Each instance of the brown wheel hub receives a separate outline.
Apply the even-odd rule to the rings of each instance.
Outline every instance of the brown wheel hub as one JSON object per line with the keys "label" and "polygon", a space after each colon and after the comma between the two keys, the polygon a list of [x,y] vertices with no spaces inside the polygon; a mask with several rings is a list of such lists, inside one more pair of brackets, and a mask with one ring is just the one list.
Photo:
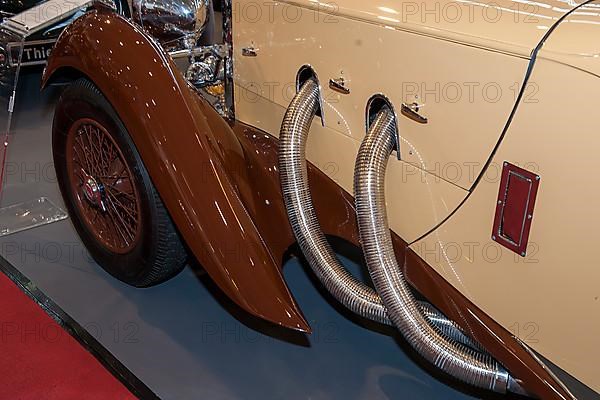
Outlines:
{"label": "brown wheel hub", "polygon": [[71,196],[86,226],[95,239],[111,252],[123,254],[130,251],[139,243],[141,232],[140,197],[134,181],[134,176],[120,148],[104,126],[96,120],[83,118],[74,122],[68,131],[66,153],[67,172],[69,177]]}

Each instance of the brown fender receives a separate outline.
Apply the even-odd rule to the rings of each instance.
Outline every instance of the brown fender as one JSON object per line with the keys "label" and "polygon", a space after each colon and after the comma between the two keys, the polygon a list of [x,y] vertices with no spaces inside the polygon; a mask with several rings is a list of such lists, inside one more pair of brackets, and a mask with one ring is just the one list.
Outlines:
{"label": "brown fender", "polygon": [[247,197],[244,193],[245,153],[230,126],[217,115],[215,111],[195,94],[177,70],[173,62],[155,42],[134,25],[114,13],[104,10],[95,10],[78,19],[62,33],[53,51],[43,76],[43,86],[60,74],[84,76],[93,81],[115,109],[129,132],[156,187],[187,245],[217,285],[237,304],[254,315],[285,327],[308,332],[310,328],[291,295],[283,279],[279,265],[281,260],[275,260],[241,199]]}

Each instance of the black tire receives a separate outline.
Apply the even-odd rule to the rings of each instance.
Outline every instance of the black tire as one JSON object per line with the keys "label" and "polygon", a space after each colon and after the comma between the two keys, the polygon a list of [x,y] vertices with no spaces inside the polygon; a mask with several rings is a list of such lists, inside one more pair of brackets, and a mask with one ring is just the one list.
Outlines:
{"label": "black tire", "polygon": [[[53,124],[53,158],[60,190],[74,226],[87,249],[93,258],[102,268],[115,277],[124,282],[137,287],[146,287],[160,283],[174,276],[184,268],[187,258],[187,253],[174,225],[158,194],[126,129],[114,109],[92,82],[82,77],[74,82],[64,90],[57,104]],[[89,215],[80,205],[84,197],[72,183],[69,167],[73,170],[75,163],[67,160],[67,137],[74,124],[83,119],[90,119],[102,126],[119,149],[127,167],[132,176],[129,180],[135,188],[139,206],[136,215],[136,238],[130,245],[131,249],[124,252],[115,252],[102,242],[102,238],[89,223]]]}

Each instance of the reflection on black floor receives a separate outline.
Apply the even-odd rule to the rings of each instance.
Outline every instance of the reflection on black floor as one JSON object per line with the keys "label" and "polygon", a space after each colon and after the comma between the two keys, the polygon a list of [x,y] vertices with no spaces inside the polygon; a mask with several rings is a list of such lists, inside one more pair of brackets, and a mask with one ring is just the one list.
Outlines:
{"label": "reflection on black floor", "polygon": [[[198,267],[187,268],[173,280],[153,288],[135,289],[116,281],[90,260],[67,219],[61,222],[0,238],[0,253],[93,335],[162,399],[310,399],[314,400],[337,399],[466,399],[471,397],[447,385],[450,381],[437,379],[406,353],[396,339],[378,329],[366,329],[361,321],[343,315],[315,286],[298,260],[292,259],[285,266],[286,281],[314,330],[311,336],[291,334],[258,322],[239,311],[222,297]],[[3,206],[44,195],[61,205],[51,162],[50,139],[53,101],[56,97],[56,90],[39,95],[39,74],[28,74],[21,82],[15,117],[15,134],[11,141]],[[359,268],[356,264],[348,262],[354,270]]]}

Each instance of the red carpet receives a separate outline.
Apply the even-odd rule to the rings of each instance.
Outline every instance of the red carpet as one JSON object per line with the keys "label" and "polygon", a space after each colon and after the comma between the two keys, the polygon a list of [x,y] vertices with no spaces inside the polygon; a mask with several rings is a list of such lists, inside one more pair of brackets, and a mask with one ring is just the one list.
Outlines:
{"label": "red carpet", "polygon": [[135,399],[135,397],[88,352],[53,320],[32,300],[23,293],[8,277],[0,272],[0,400],[82,400],[89,399],[108,400]]}

